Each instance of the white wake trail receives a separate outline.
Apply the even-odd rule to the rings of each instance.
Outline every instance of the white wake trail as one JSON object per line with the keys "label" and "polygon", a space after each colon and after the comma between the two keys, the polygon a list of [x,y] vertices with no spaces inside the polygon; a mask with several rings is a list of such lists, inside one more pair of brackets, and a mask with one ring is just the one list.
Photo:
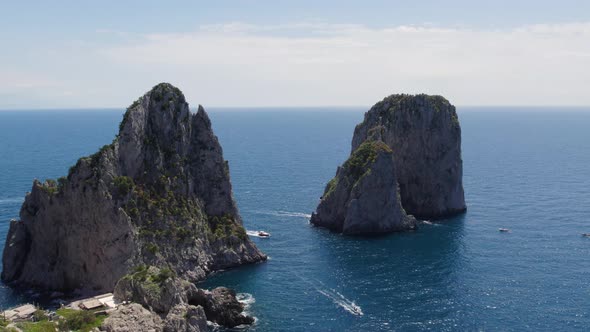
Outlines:
{"label": "white wake trail", "polygon": [[311,218],[311,214],[309,214],[300,212],[280,211],[282,210],[275,211],[271,211],[258,210],[254,211],[250,211],[257,214],[268,215],[278,217],[283,217],[304,218],[309,219]]}
{"label": "white wake trail", "polygon": [[341,294],[335,291],[317,289],[318,292],[332,300],[334,303],[341,307],[348,312],[354,315],[360,316],[364,315],[360,306],[356,305],[355,302],[348,299]]}

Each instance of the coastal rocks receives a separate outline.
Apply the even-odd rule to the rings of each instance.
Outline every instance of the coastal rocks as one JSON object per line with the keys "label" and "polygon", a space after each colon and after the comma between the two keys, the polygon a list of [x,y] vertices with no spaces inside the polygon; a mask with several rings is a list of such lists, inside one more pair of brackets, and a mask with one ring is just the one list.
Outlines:
{"label": "coastal rocks", "polygon": [[196,306],[183,304],[179,304],[170,310],[166,318],[163,328],[164,332],[204,332],[208,331],[207,324],[207,319],[204,311],[201,306]]}
{"label": "coastal rocks", "polygon": [[100,329],[101,331],[112,332],[133,332],[142,331],[159,332],[163,331],[161,318],[157,315],[142,307],[140,304],[134,303],[126,305],[121,305],[105,319]]}
{"label": "coastal rocks", "polygon": [[233,327],[241,325],[254,323],[254,318],[243,314],[244,305],[237,300],[235,291],[221,286],[210,291],[205,291],[199,294],[200,296],[189,299],[189,303],[196,303],[203,306],[208,320],[212,321],[220,325],[229,327]]}
{"label": "coastal rocks", "polygon": [[141,265],[168,267],[178,276],[191,281],[202,280],[209,272],[267,259],[249,239],[243,227],[232,193],[228,164],[223,158],[222,149],[212,130],[210,120],[202,107],[192,114],[182,92],[170,84],[161,83],[141,97],[128,108],[120,125],[119,132],[111,144],[103,146],[96,154],[80,159],[70,170],[67,177],[41,182],[35,180],[31,192],[27,194],[21,209],[19,221],[12,222],[4,249],[2,280],[48,289],[67,291],[78,289],[94,291],[111,291],[118,280],[134,268]]}
{"label": "coastal rocks", "polygon": [[393,154],[392,150],[381,141],[367,141],[360,145],[343,165],[338,168],[336,176],[328,184],[315,213],[312,214],[311,223],[317,226],[325,227],[337,232],[348,234],[372,234],[406,230],[415,228],[416,221],[412,216],[408,216],[401,205],[394,167]]}
{"label": "coastal rocks", "polygon": [[408,213],[422,219],[441,218],[462,212],[466,209],[462,179],[463,172],[461,154],[461,129],[455,107],[444,98],[439,96],[399,94],[389,96],[373,106],[365,115],[363,122],[356,126],[352,143],[352,151],[356,150],[362,143],[369,139],[383,141],[393,150],[394,164],[392,170],[396,175],[399,186],[402,205]]}
{"label": "coastal rocks", "polygon": [[[125,276],[115,285],[114,296],[118,301],[129,301],[138,303],[164,317],[174,318],[179,306],[191,312],[191,307],[196,307],[203,311],[203,316],[208,320],[230,328],[240,325],[253,323],[254,319],[244,314],[244,305],[237,300],[236,294],[233,290],[223,287],[219,287],[211,291],[200,289],[190,282],[173,276],[169,270],[152,267],[143,267],[130,274]],[[190,322],[183,322],[176,319],[167,325],[187,324],[186,327],[192,326]]]}
{"label": "coastal rocks", "polygon": [[139,267],[131,274],[125,276],[118,281],[113,292],[114,298],[119,301],[129,301],[138,303],[151,310],[159,314],[165,314],[169,312],[171,308],[180,303],[188,303],[187,294],[196,292],[196,287],[188,281],[174,277],[173,272],[168,268],[160,269],[153,267]]}

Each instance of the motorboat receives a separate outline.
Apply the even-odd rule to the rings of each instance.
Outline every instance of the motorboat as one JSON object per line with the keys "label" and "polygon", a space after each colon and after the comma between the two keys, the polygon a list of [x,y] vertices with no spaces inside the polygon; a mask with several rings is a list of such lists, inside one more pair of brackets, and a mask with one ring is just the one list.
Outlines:
{"label": "motorboat", "polygon": [[499,228],[500,233],[501,232],[506,232],[504,233],[509,232],[510,232],[510,230],[506,228]]}
{"label": "motorboat", "polygon": [[270,233],[268,233],[264,231],[258,231],[258,236],[261,237],[270,237]]}

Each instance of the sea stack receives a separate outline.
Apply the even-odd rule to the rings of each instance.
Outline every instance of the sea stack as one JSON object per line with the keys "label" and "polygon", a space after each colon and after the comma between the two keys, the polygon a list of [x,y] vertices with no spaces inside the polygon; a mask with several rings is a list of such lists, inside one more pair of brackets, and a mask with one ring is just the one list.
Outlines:
{"label": "sea stack", "polygon": [[[462,181],[461,130],[455,108],[444,98],[440,96],[398,94],[387,97],[373,106],[364,116],[364,121],[356,126],[352,142],[351,156],[337,172],[336,176],[327,186],[316,211],[312,216],[311,221],[315,225],[327,227],[339,232],[356,234],[395,231],[415,228],[415,219],[406,215],[412,215],[422,219],[434,219],[447,217],[466,210]],[[341,183],[341,179],[350,179],[348,170],[361,151],[365,150],[369,146],[378,147],[375,162],[365,164],[361,179],[372,179],[372,185],[358,186],[364,182]],[[362,226],[356,225],[352,231],[347,230],[346,224],[351,212]],[[376,209],[390,212],[377,217]],[[375,228],[379,217],[383,224]],[[391,227],[383,227],[387,219]],[[343,195],[342,192],[351,192],[349,196]],[[382,190],[387,183],[388,189]],[[383,160],[377,165],[377,159]]]}
{"label": "sea stack", "polygon": [[267,259],[246,236],[232,193],[228,163],[223,159],[222,150],[205,110],[199,105],[197,113],[191,113],[182,91],[169,84],[161,83],[141,97],[128,108],[120,125],[119,132],[111,144],[103,146],[96,154],[80,159],[70,170],[67,177],[43,182],[34,181],[31,192],[27,194],[20,212],[20,219],[11,222],[4,250],[2,280],[46,289],[63,290],[86,289],[96,291],[112,291],[117,281],[137,266],[152,266],[169,269],[177,276],[192,282],[202,280],[209,272]]}
{"label": "sea stack", "polygon": [[374,234],[407,230],[415,227],[415,219],[407,215],[401,205],[395,172],[390,171],[394,168],[393,151],[383,142],[369,140],[360,145],[351,155],[349,159],[337,170],[337,174],[327,185],[316,212],[312,214],[311,222],[315,225],[325,227],[337,232],[348,234]]}
{"label": "sea stack", "polygon": [[396,94],[390,96],[375,105],[365,114],[363,122],[356,126],[352,142],[352,151],[356,150],[366,139],[375,139],[385,142],[394,152],[394,167],[392,171],[396,172],[403,208],[410,214],[422,219],[438,219],[466,211],[462,179],[463,173],[461,153],[461,130],[455,107],[442,96]]}

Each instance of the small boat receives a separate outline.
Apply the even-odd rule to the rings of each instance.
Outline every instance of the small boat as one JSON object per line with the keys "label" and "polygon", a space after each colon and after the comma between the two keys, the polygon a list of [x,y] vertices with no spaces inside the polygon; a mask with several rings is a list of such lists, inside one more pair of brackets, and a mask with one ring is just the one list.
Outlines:
{"label": "small boat", "polygon": [[355,304],[354,305],[354,301],[351,306],[351,310],[354,315],[358,315],[359,316],[363,315],[363,313],[360,307]]}
{"label": "small boat", "polygon": [[582,233],[582,236],[585,237],[590,237],[590,233]]}
{"label": "small boat", "polygon": [[270,234],[266,232],[262,231],[259,231],[258,234],[259,237],[270,237]]}
{"label": "small boat", "polygon": [[502,232],[510,232],[510,230],[506,228],[499,228],[499,231]]}

